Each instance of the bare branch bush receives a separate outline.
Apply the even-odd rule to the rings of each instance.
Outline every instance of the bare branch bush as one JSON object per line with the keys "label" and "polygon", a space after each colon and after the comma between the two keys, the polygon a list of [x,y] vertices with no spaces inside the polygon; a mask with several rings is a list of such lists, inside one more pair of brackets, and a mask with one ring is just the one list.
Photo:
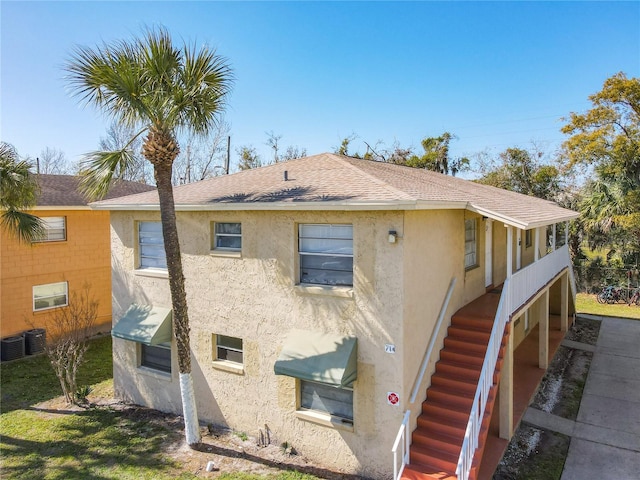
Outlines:
{"label": "bare branch bush", "polygon": [[57,308],[51,319],[47,324],[47,341],[45,347],[45,351],[60,383],[63,394],[68,404],[80,404],[85,400],[82,395],[78,395],[77,375],[79,367],[85,362],[85,355],[89,347],[89,338],[92,334],[97,316],[99,302],[91,294],[91,288],[89,284],[85,284],[81,290],[71,293],[68,306]]}

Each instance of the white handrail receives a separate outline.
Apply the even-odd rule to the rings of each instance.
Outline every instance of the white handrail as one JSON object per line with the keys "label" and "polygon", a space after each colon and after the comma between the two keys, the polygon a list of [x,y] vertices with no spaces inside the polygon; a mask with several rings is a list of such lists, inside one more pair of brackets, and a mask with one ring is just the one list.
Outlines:
{"label": "white handrail", "polygon": [[414,403],[418,392],[422,383],[432,352],[435,342],[439,335],[440,329],[448,307],[456,282],[456,278],[452,277],[448,290],[444,300],[435,326],[432,332],[429,343],[424,355],[419,373],[414,382],[410,399],[410,404]]}
{"label": "white handrail", "polygon": [[456,472],[458,479],[467,480],[472,466],[473,458],[479,442],[479,435],[489,393],[493,383],[493,377],[505,328],[512,313],[526,303],[538,290],[542,288],[567,266],[571,272],[571,267],[568,254],[568,245],[560,248],[514,274],[504,282],[503,288],[477,387],[458,462]]}
{"label": "white handrail", "polygon": [[456,472],[458,479],[467,480],[471,469],[474,455],[478,445],[481,426],[489,391],[493,383],[493,377],[505,326],[509,318],[510,304],[510,278],[504,281],[502,292],[491,333],[477,387],[458,462]]}
{"label": "white handrail", "polygon": [[[445,297],[435,326],[431,334],[430,340],[423,358],[420,370],[414,382],[409,402],[410,404],[414,403],[418,392],[421,385],[437,338],[451,298],[456,282],[456,278],[452,277],[449,287]],[[409,423],[411,412],[409,408],[405,414],[394,443],[392,449],[394,464],[394,480],[399,479],[405,467],[409,462],[409,452],[410,446]],[[398,470],[398,458],[397,451],[400,444],[403,448],[401,458],[402,464]]]}
{"label": "white handrail", "polygon": [[[409,452],[410,448],[409,433],[409,420],[411,411],[407,410],[404,415],[402,423],[399,430],[392,448],[394,467],[394,480],[399,479],[405,467],[409,462]],[[399,445],[402,446],[401,453],[401,465],[398,470],[398,458],[397,453]]]}

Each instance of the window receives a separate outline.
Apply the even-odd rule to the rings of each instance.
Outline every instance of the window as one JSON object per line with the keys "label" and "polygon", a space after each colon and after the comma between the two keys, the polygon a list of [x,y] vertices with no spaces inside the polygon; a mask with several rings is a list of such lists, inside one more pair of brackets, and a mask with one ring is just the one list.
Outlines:
{"label": "window", "polygon": [[221,335],[215,335],[215,349],[214,356],[216,360],[222,361],[226,361],[241,364],[243,363],[243,342],[241,338],[239,338]]}
{"label": "window", "polygon": [[214,244],[212,248],[222,250],[240,251],[242,246],[241,223],[220,223],[216,222],[214,225]]}
{"label": "window", "polygon": [[36,286],[33,287],[33,310],[36,311],[68,305],[68,286],[67,282],[61,282],[59,283],[55,283]]}
{"label": "window", "polygon": [[319,224],[300,224],[299,229],[300,283],[328,285],[347,286],[353,285],[353,225]]}
{"label": "window", "polygon": [[66,221],[65,217],[41,217],[40,219],[43,224],[44,232],[41,238],[35,241],[38,242],[47,242],[62,241],[66,240]]}
{"label": "window", "polygon": [[465,250],[464,265],[467,270],[476,266],[477,266],[477,246],[476,223],[476,219],[467,219],[465,222]]}
{"label": "window", "polygon": [[300,406],[305,409],[313,410],[323,412],[346,420],[345,423],[353,423],[353,390],[349,388],[338,388],[324,384],[301,380],[300,383]]}
{"label": "window", "polygon": [[141,348],[141,366],[168,373],[171,373],[171,347],[169,343],[160,344],[151,346],[143,344],[140,344]]}
{"label": "window", "polygon": [[532,230],[526,230],[525,233],[525,247],[528,248],[532,246]]}
{"label": "window", "polygon": [[166,269],[167,267],[161,222],[139,222],[138,226],[139,240],[139,268],[151,268]]}

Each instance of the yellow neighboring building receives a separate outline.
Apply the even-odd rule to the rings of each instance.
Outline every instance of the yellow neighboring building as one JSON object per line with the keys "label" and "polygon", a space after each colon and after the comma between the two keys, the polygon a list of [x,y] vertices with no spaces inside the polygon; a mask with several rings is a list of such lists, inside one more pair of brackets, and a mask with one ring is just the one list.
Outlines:
{"label": "yellow neighboring building", "polygon": [[[97,324],[104,326],[111,323],[111,268],[109,212],[91,210],[83,196],[77,191],[78,176],[40,174],[36,176],[40,190],[36,206],[29,212],[44,219],[46,227],[46,235],[41,241],[30,244],[18,241],[4,229],[0,229],[0,337],[19,335],[25,330],[44,327],[56,309],[66,306],[71,295],[86,284],[90,284],[92,294],[99,303]],[[148,191],[155,187],[133,182],[119,181],[110,192],[108,198]]]}

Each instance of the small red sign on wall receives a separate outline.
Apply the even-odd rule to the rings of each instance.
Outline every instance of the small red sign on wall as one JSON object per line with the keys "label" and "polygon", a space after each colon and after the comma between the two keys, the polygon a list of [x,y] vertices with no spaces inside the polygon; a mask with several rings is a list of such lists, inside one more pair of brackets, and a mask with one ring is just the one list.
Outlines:
{"label": "small red sign on wall", "polygon": [[399,404],[399,397],[397,393],[393,392],[388,392],[387,395],[387,403],[393,406],[398,406]]}

